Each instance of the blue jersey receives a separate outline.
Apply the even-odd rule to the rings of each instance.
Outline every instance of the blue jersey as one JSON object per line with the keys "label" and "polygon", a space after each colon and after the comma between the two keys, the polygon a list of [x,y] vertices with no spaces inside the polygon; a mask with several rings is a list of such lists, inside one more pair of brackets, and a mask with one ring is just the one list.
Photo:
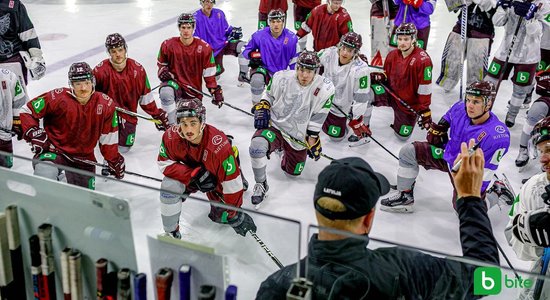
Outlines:
{"label": "blue jersey", "polygon": [[216,56],[222,51],[226,44],[228,35],[232,30],[232,26],[229,25],[223,11],[217,8],[213,8],[209,17],[204,14],[202,10],[197,10],[194,14],[196,25],[194,33],[194,36],[198,37],[207,42],[213,50],[213,55]]}
{"label": "blue jersey", "polygon": [[243,51],[243,56],[250,60],[249,53],[255,50],[259,50],[263,64],[263,67],[266,68],[271,76],[276,72],[281,70],[294,69],[297,55],[297,46],[298,38],[294,33],[285,28],[282,33],[278,38],[274,38],[271,34],[269,26],[254,33]]}
{"label": "blue jersey", "polygon": [[447,112],[443,117],[450,125],[449,134],[449,140],[446,145],[443,157],[451,169],[457,156],[460,152],[460,146],[462,142],[467,142],[471,139],[475,139],[476,142],[480,141],[480,148],[483,150],[485,161],[483,182],[481,192],[483,193],[487,188],[499,163],[507,152],[510,145],[510,134],[508,128],[491,112],[489,112],[490,116],[483,124],[475,125],[472,123],[466,112],[464,101],[457,101]]}

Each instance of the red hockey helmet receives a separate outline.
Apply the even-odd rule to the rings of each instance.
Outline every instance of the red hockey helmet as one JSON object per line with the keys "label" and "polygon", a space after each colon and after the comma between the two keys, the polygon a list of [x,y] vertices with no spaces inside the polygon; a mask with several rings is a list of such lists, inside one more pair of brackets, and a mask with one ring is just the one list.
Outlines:
{"label": "red hockey helmet", "polygon": [[550,97],[550,69],[545,69],[547,70],[537,73],[536,77],[536,93],[541,96]]}
{"label": "red hockey helmet", "polygon": [[416,40],[417,34],[417,30],[416,26],[412,23],[403,23],[399,25],[399,26],[396,30],[395,34],[397,35],[395,36],[404,35],[408,35],[412,37],[412,39]]}
{"label": "red hockey helmet", "polygon": [[183,24],[192,24],[193,27],[195,27],[195,18],[193,14],[189,13],[182,13],[178,18],[178,28]]}
{"label": "red hockey helmet", "polygon": [[359,51],[362,46],[362,39],[361,35],[355,32],[349,32],[347,33],[341,37],[340,41],[339,46],[345,46],[356,50]]}
{"label": "red hockey helmet", "polygon": [[297,59],[297,63],[296,63],[298,67],[304,68],[316,71],[320,66],[320,60],[316,52],[312,51],[311,51],[306,50],[302,51]]}
{"label": "red hockey helmet", "polygon": [[203,124],[206,120],[206,110],[203,105],[201,100],[195,98],[193,99],[184,99],[178,102],[177,107],[176,113],[176,117],[178,124],[182,118],[191,117],[197,117]]}
{"label": "red hockey helmet", "polygon": [[472,83],[466,88],[466,95],[480,96],[484,99],[484,104],[487,105],[489,101],[493,102],[496,96],[496,89],[493,83],[488,81],[476,81]]}
{"label": "red hockey helmet", "polygon": [[284,23],[286,18],[286,14],[280,9],[272,9],[268,14],[268,22],[270,22],[273,20],[280,20]]}
{"label": "red hockey helmet", "polygon": [[114,33],[108,35],[105,42],[105,46],[108,52],[111,49],[115,48],[124,47],[125,50],[127,50],[127,45],[125,40],[120,33]]}
{"label": "red hockey helmet", "polygon": [[69,69],[68,75],[69,83],[77,81],[91,80],[94,81],[94,76],[92,70],[92,68],[85,62],[78,62],[72,64]]}
{"label": "red hockey helmet", "polygon": [[533,128],[531,135],[532,135],[533,143],[536,145],[542,142],[550,140],[550,117],[546,117],[537,122]]}

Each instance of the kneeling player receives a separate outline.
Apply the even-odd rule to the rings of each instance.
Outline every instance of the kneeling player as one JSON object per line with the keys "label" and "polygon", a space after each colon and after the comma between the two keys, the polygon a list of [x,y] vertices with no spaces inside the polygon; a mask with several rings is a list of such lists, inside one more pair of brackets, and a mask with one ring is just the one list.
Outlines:
{"label": "kneeling player", "polygon": [[[179,102],[176,114],[178,125],[170,127],[163,135],[158,157],[158,164],[161,171],[165,176],[162,181],[160,194],[162,221],[165,232],[176,238],[182,238],[179,229],[179,219],[181,211],[181,203],[192,193],[199,191],[205,193],[210,200],[240,208],[242,204],[243,186],[238,160],[235,156],[229,140],[223,132],[210,125],[206,124],[206,110],[198,99],[190,99]],[[243,212],[211,206],[210,219],[215,222],[230,225],[238,234],[245,236],[248,231],[256,232],[256,226],[250,216]]]}

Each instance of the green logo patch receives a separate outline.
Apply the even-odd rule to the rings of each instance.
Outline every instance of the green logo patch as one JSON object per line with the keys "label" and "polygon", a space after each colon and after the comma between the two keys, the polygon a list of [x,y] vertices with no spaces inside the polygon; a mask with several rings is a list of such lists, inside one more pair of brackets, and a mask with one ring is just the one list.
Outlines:
{"label": "green logo patch", "polygon": [[145,84],[147,89],[150,89],[151,88],[150,85],[147,74],[145,77]]}
{"label": "green logo patch", "polygon": [[421,39],[417,40],[417,42],[416,42],[418,46],[419,47],[423,49],[425,49],[425,44],[424,40],[419,40]]}
{"label": "green logo patch", "polygon": [[52,161],[56,159],[57,158],[57,154],[49,152],[45,152],[47,153],[44,153],[39,156],[39,160],[50,160]]}
{"label": "green logo patch", "polygon": [[400,135],[406,137],[411,135],[413,127],[409,125],[402,125],[400,128],[399,133]]}
{"label": "green logo patch", "polygon": [[17,81],[15,87],[15,96],[16,96],[22,93],[23,91],[22,87],[21,86],[19,81]]}
{"label": "green logo patch", "polygon": [[516,80],[517,83],[526,83],[528,82],[530,77],[530,73],[528,72],[521,71],[517,73]]}
{"label": "green logo patch", "polygon": [[549,22],[550,22],[550,14],[548,14],[545,18],[546,21]]}
{"label": "green logo patch", "polygon": [[262,29],[266,27],[267,25],[267,21],[258,21],[258,29]]}
{"label": "green logo patch", "polygon": [[368,88],[368,76],[364,76],[359,79],[359,88],[362,89]]}
{"label": "green logo patch", "polygon": [[159,156],[166,158],[168,158],[166,151],[166,149],[163,142],[162,142],[159,149]]}
{"label": "green logo patch", "polygon": [[328,129],[328,134],[331,136],[336,137],[340,137],[341,131],[342,130],[341,127],[333,125],[330,125]]}
{"label": "green logo patch", "polygon": [[175,81],[171,80],[170,80],[167,82],[168,86],[169,86],[176,90],[180,89],[179,88],[179,86]]}
{"label": "green logo patch", "polygon": [[330,109],[332,105],[332,100],[333,102],[334,95],[331,95],[327,100],[323,106],[323,108],[325,108]]}
{"label": "green logo patch", "polygon": [[371,85],[371,87],[373,91],[376,95],[380,95],[385,93],[385,91],[384,87],[378,84],[375,84]]}
{"label": "green logo patch", "polygon": [[232,175],[236,170],[235,159],[233,155],[230,155],[227,159],[222,162],[223,168],[226,174],[226,176]]}
{"label": "green logo patch", "polygon": [[300,175],[304,168],[305,162],[298,162],[294,170],[294,175]]}
{"label": "green logo patch", "polygon": [[299,30],[301,27],[302,22],[300,21],[296,21],[295,20],[294,25],[295,30]]}
{"label": "green logo patch", "polygon": [[424,80],[432,80],[432,66],[429,66],[424,69]]}
{"label": "green logo patch", "polygon": [[436,159],[443,159],[443,154],[444,152],[442,148],[437,147],[433,145],[430,145],[431,149],[431,153],[433,158]]}
{"label": "green logo patch", "polygon": [[353,32],[353,26],[351,21],[348,21],[347,25],[349,32]]}
{"label": "green logo patch", "polygon": [[211,54],[210,63],[215,64],[215,59],[213,53]]}
{"label": "green logo patch", "polygon": [[126,146],[133,146],[133,145],[135,141],[135,133],[132,133],[128,135],[126,141]]}
{"label": "green logo patch", "polygon": [[501,66],[500,64],[494,61],[492,61],[488,69],[488,72],[493,75],[498,75],[499,71],[500,73]]}
{"label": "green logo patch", "polygon": [[112,125],[113,128],[118,127],[118,115],[116,109],[113,114]]}
{"label": "green logo patch", "polygon": [[88,188],[91,190],[95,190],[95,177],[91,177],[88,182]]}
{"label": "green logo patch", "polygon": [[537,68],[536,72],[546,70],[547,66],[548,68],[548,63],[542,60],[541,60],[538,65]]}
{"label": "green logo patch", "polygon": [[36,113],[38,114],[44,109],[45,105],[45,99],[42,97],[40,97],[33,101],[32,102],[31,104],[35,112]]}
{"label": "green logo patch", "polygon": [[271,89],[272,84],[272,80],[271,78],[267,86],[267,91],[270,91]]}
{"label": "green logo patch", "polygon": [[397,37],[394,33],[391,37],[390,41],[390,45],[396,47],[397,45]]}
{"label": "green logo patch", "polygon": [[501,148],[497,149],[491,158],[490,163],[494,165],[498,165],[502,159],[505,153],[506,149],[504,148]]}
{"label": "green logo patch", "polygon": [[501,292],[502,284],[502,275],[500,269],[497,267],[477,267],[474,272],[474,295],[496,295]]}
{"label": "green logo patch", "polygon": [[261,136],[265,137],[271,144],[275,139],[276,138],[275,134],[271,131],[267,129],[266,129],[262,131]]}

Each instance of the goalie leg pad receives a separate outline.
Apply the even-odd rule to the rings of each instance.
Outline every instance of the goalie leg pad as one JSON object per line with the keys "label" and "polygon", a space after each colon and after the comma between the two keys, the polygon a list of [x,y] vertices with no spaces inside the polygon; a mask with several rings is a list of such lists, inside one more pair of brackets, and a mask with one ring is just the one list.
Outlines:
{"label": "goalie leg pad", "polygon": [[466,54],[467,60],[467,77],[466,86],[470,85],[473,82],[482,80],[487,70],[488,65],[490,40],[489,38],[468,38],[467,43],[467,50]]}
{"label": "goalie leg pad", "polygon": [[461,40],[460,35],[452,31],[451,31],[448,37],[442,53],[441,72],[439,77],[436,82],[440,86],[446,91],[452,90],[456,85],[460,79],[460,63],[461,55],[460,51],[461,47]]}

